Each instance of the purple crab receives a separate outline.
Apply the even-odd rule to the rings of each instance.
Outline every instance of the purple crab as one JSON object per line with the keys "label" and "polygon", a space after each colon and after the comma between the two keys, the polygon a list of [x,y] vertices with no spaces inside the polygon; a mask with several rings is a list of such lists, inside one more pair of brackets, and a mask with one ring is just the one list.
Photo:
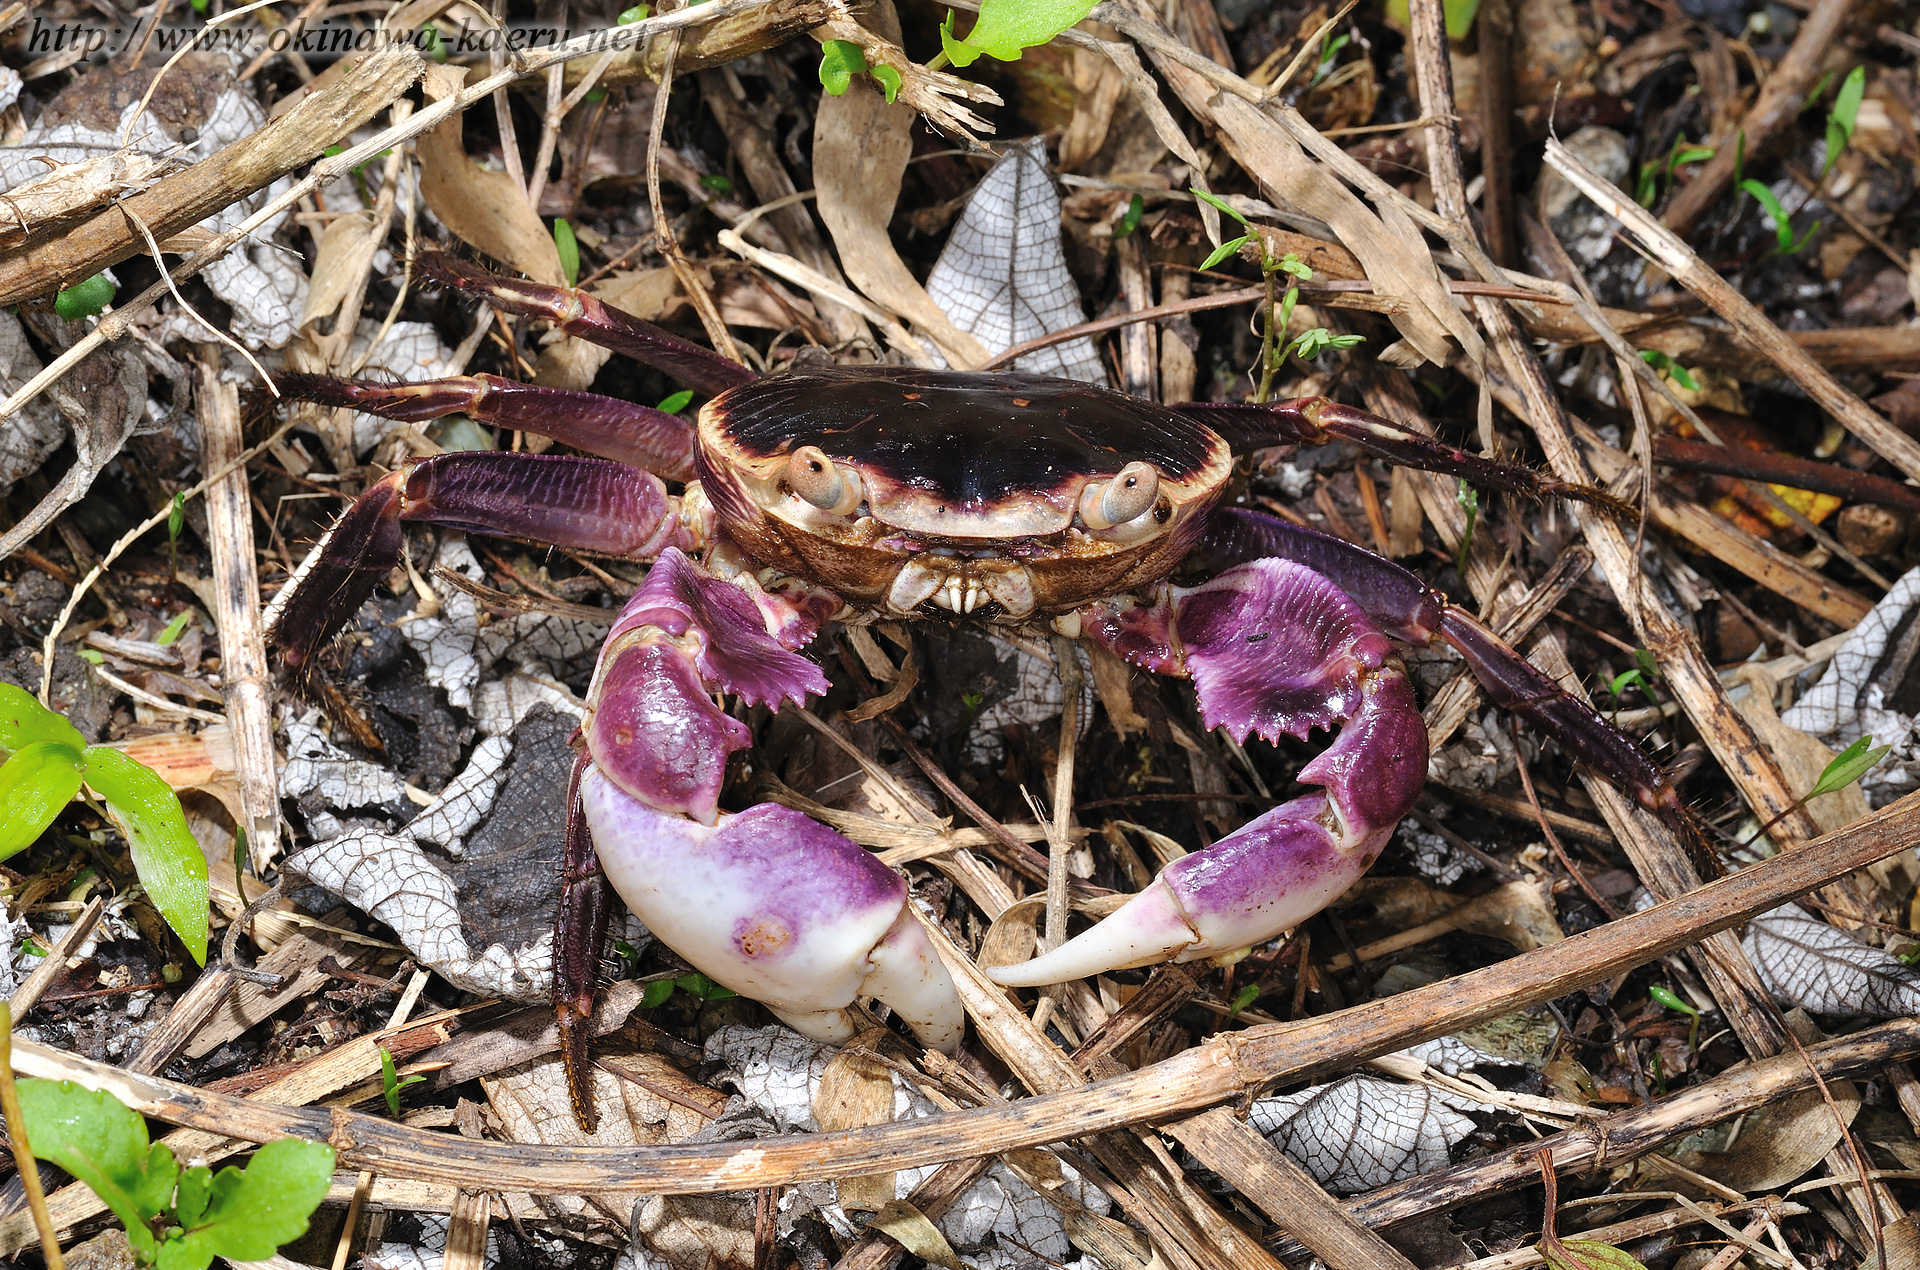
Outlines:
{"label": "purple crab", "polygon": [[1346,439],[1381,457],[1530,497],[1609,498],[1463,452],[1323,397],[1253,405],[1162,405],[1051,377],[880,367],[797,369],[765,378],[577,291],[504,279],[444,256],[422,263],[441,282],[642,360],[710,395],[694,425],[643,405],[480,375],[400,384],[285,375],[278,386],[293,396],[411,421],[462,411],[483,422],[540,433],[596,457],[483,452],[439,454],[384,477],[341,516],[272,632],[289,666],[303,673],[401,559],[403,523],[418,522],[654,562],[599,654],[574,776],[554,985],[581,1121],[594,1113],[579,1095],[611,887],[656,936],[706,974],[819,1040],[847,1040],[856,1000],[884,1001],[930,1047],[951,1050],[964,1032],[961,1004],[898,875],[853,842],[797,811],[770,803],[728,812],[718,802],[730,754],[751,745],[749,729],[717,703],[726,694],[776,709],[827,689],[821,668],[799,653],[826,623],[918,618],[988,622],[1090,639],[1142,669],[1192,680],[1203,720],[1239,741],[1338,728],[1338,738],[1298,774],[1315,788],[1170,866],[1120,910],[1049,954],[988,973],[1004,986],[1046,985],[1120,968],[1221,956],[1279,935],[1321,910],[1367,870],[1423,786],[1427,733],[1393,643],[1445,641],[1460,652],[1495,702],[1530,722],[1677,827],[1687,818],[1661,769],[1589,707],[1566,694],[1497,637],[1403,568],[1349,543],[1254,512],[1220,508],[1235,450]]}

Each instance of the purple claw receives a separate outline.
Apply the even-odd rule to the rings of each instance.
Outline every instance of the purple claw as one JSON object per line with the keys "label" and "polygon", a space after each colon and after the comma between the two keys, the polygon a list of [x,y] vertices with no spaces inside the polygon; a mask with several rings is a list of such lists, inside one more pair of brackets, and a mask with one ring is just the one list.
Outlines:
{"label": "purple claw", "polygon": [[1241,739],[1254,731],[1270,740],[1342,722],[1339,738],[1300,772],[1299,779],[1324,788],[1275,808],[1209,848],[1171,863],[1142,893],[1091,930],[1037,960],[986,972],[1004,986],[1037,986],[1170,959],[1186,961],[1233,951],[1278,935],[1318,912],[1366,872],[1421,788],[1428,760],[1426,730],[1406,678],[1388,659],[1388,639],[1337,587],[1305,566],[1269,559],[1238,566],[1196,589],[1164,587],[1155,603],[1118,602],[1083,611],[1083,630],[1132,661],[1194,678],[1204,721]]}
{"label": "purple claw", "polygon": [[625,793],[605,776],[589,768],[581,780],[582,804],[603,871],[633,912],[662,940],[718,983],[765,1004],[791,1025],[819,1040],[844,1041],[852,1035],[844,1010],[858,998],[877,997],[898,1012],[928,1046],[950,1051],[959,1041],[965,1022],[953,985],[918,922],[907,911],[905,881],[856,844],[799,812],[767,803],[736,815],[722,814],[712,827],[656,810]]}

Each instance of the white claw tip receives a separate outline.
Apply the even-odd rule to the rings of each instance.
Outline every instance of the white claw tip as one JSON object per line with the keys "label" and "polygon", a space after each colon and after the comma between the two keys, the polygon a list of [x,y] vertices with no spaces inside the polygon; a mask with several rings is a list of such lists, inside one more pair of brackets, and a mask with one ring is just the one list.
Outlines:
{"label": "white claw tip", "polygon": [[1170,889],[1159,878],[1096,926],[1050,952],[1025,963],[984,969],[987,978],[1006,987],[1036,987],[1071,981],[1114,970],[1155,964],[1172,959],[1202,941],[1185,917]]}

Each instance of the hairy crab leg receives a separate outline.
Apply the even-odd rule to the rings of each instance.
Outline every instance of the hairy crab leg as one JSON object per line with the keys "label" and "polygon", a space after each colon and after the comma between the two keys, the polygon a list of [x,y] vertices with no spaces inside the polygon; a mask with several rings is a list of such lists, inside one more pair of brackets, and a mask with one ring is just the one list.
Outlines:
{"label": "hairy crab leg", "polygon": [[424,253],[419,259],[420,268],[433,279],[467,293],[480,296],[506,312],[549,320],[567,333],[624,354],[680,380],[705,393],[714,394],[758,378],[751,370],[714,352],[676,336],[651,323],[606,304],[584,291],[500,277],[478,266],[442,253]]}
{"label": "hairy crab leg", "polygon": [[489,452],[443,453],[386,476],[369,488],[334,524],[314,562],[273,617],[272,638],[290,667],[303,671],[402,559],[402,522],[415,521],[615,556],[645,558],[672,544],[689,544],[693,536],[658,476],[605,459]]}
{"label": "hairy crab leg", "polygon": [[584,751],[577,757],[567,787],[568,810],[562,860],[561,904],[556,919],[553,949],[553,992],[561,1054],[568,1074],[569,1093],[576,1120],[590,1134],[597,1126],[597,1108],[587,1079],[600,954],[605,944],[610,915],[609,886],[599,867],[581,801],[580,787],[583,775],[593,769]]}
{"label": "hairy crab leg", "polygon": [[669,480],[692,480],[695,431],[688,422],[657,409],[593,393],[532,385],[486,373],[397,384],[286,372],[275,377],[275,386],[283,395],[330,406],[350,408],[401,421],[426,421],[459,412],[487,424],[536,433],[597,456],[644,469]]}
{"label": "hairy crab leg", "polygon": [[1229,509],[1213,514],[1191,561],[1205,569],[1225,569],[1255,558],[1282,558],[1297,561],[1332,579],[1390,634],[1409,643],[1425,644],[1441,638],[1460,653],[1495,703],[1528,721],[1667,823],[1684,841],[1693,845],[1700,834],[1663,771],[1643,751],[1589,705],[1569,695],[1507,643],[1403,567],[1341,539],[1255,512]]}
{"label": "hairy crab leg", "polygon": [[667,549],[617,619],[597,665],[583,732],[593,766],[581,775],[581,804],[603,872],[628,906],[658,938],[718,983],[761,1002],[796,1029],[822,1040],[844,1041],[853,1033],[846,1009],[860,998],[879,998],[899,1013],[928,1046],[950,1050],[960,1039],[965,1019],[951,981],[911,912],[905,880],[856,844],[802,813],[768,803],[732,815],[717,808],[729,754],[750,744],[750,730],[715,704],[715,693],[735,693],[749,705],[799,704],[828,685],[818,667],[792,650],[811,639],[825,610],[787,603],[772,612],[748,574],[726,581],[705,572],[677,549]]}
{"label": "hairy crab leg", "polygon": [[1269,740],[1339,725],[1339,738],[1299,772],[1299,780],[1322,788],[1275,808],[1208,848],[1167,865],[1147,888],[1091,930],[1033,961],[986,972],[1004,986],[1036,986],[1169,959],[1184,961],[1227,953],[1278,935],[1326,906],[1367,870],[1420,791],[1427,769],[1426,731],[1412,691],[1384,633],[1338,586],[1302,563],[1263,558],[1238,565],[1194,589],[1159,583],[1143,597],[1099,601],[1079,611],[1082,634],[1144,669],[1192,678],[1206,725],[1224,727],[1237,741],[1254,732]]}
{"label": "hairy crab leg", "polygon": [[1562,497],[1584,502],[1625,517],[1635,511],[1602,488],[1559,481],[1528,468],[1498,462],[1453,447],[1377,415],[1321,397],[1305,397],[1261,404],[1189,402],[1172,408],[1203,423],[1226,439],[1235,451],[1291,444],[1321,445],[1333,440],[1346,440],[1394,464],[1460,477],[1475,485],[1535,498]]}

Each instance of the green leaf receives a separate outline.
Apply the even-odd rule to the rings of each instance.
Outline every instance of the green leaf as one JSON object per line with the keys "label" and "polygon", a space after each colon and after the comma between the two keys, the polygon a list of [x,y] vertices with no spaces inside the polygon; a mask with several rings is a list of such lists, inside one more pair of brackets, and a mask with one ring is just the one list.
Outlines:
{"label": "green leaf", "polygon": [[1299,293],[1297,287],[1289,287],[1283,296],[1274,318],[1274,326],[1277,332],[1284,332],[1297,305]]}
{"label": "green leaf", "polygon": [[41,705],[32,694],[14,684],[0,682],[0,751],[13,751],[35,741],[54,742],[70,746],[77,750],[84,748],[87,743],[83,735],[61,715]]}
{"label": "green leaf", "polygon": [[1660,167],[1658,163],[1650,163],[1642,165],[1636,190],[1636,202],[1643,207],[1651,207],[1657,198]]}
{"label": "green leaf", "polygon": [[1642,358],[1653,367],[1668,374],[1681,386],[1690,391],[1699,391],[1699,384],[1692,374],[1669,355],[1659,350],[1648,349],[1640,351]]}
{"label": "green leaf", "polygon": [[1351,36],[1343,34],[1324,41],[1320,58],[1310,84],[1318,83],[1330,73],[1341,49],[1351,42]]}
{"label": "green leaf", "polygon": [[644,989],[639,1008],[646,1009],[654,1009],[664,1004],[671,997],[676,985],[671,978],[652,980]]}
{"label": "green leaf", "polygon": [[104,665],[104,655],[97,650],[84,648],[75,650],[76,655],[93,665]]}
{"label": "green leaf", "polygon": [[1873,746],[1871,734],[1859,738],[1828,764],[1807,796],[1807,800],[1843,789],[1863,776],[1881,761],[1891,748],[1887,745]]}
{"label": "green leaf", "polygon": [[1251,228],[1250,223],[1244,215],[1223,199],[1200,187],[1191,187],[1191,193],[1197,198],[1211,205],[1240,223]]}
{"label": "green leaf", "polygon": [[568,286],[576,285],[579,277],[580,267],[580,255],[578,241],[570,223],[564,218],[558,218],[554,221],[552,233],[560,263]]}
{"label": "green leaf", "polygon": [[182,940],[198,965],[205,965],[208,937],[209,889],[207,860],[188,828],[178,797],[157,773],[117,750],[93,746],[84,753],[83,779],[105,800],[107,811],[129,843],[136,872],[157,909]]}
{"label": "green leaf", "polygon": [[680,976],[673,981],[676,986],[704,1001],[722,1001],[735,998],[738,994],[718,984],[703,974],[696,972]]}
{"label": "green leaf", "polygon": [[1245,235],[1226,242],[1215,248],[1202,264],[1202,270],[1210,270],[1222,261],[1235,254],[1252,239],[1252,235]]}
{"label": "green leaf", "polygon": [[1656,985],[1649,988],[1649,995],[1652,1000],[1668,1009],[1698,1018],[1700,1011],[1664,985]]}
{"label": "green leaf", "polygon": [[0,766],[0,860],[31,846],[78,793],[82,766],[82,751],[58,742],[36,741],[23,746]]}
{"label": "green leaf", "polygon": [[1044,44],[1087,17],[1095,0],[984,0],[971,31],[963,41],[950,34],[953,18],[951,11],[941,29],[942,46],[955,67],[969,66],[982,52],[1004,62],[1018,60],[1025,48]]}
{"label": "green leaf", "polygon": [[1801,110],[1808,109],[1823,96],[1832,81],[1834,72],[1829,70],[1822,74],[1803,100]]}
{"label": "green leaf", "polygon": [[1249,983],[1239,989],[1230,1003],[1230,1018],[1235,1018],[1258,999],[1263,994],[1259,983]]}
{"label": "green leaf", "polygon": [[177,1224],[190,1227],[200,1222],[204,1216],[210,1196],[213,1173],[208,1167],[196,1166],[182,1171],[176,1187],[172,1215]]}
{"label": "green leaf", "polygon": [[1657,681],[1660,677],[1658,664],[1651,650],[1641,648],[1635,650],[1634,655],[1637,664],[1641,669],[1649,681]]}
{"label": "green leaf", "polygon": [[168,519],[168,535],[170,543],[176,542],[184,526],[185,491],[176,491],[172,499]]}
{"label": "green leaf", "polygon": [[178,640],[193,618],[193,611],[189,609],[182,612],[168,622],[155,638],[155,642],[162,646],[169,646]]}
{"label": "green leaf", "polygon": [[1356,334],[1345,334],[1341,335],[1331,335],[1324,342],[1326,347],[1331,349],[1342,350],[1354,347],[1364,342],[1366,337]]}
{"label": "green leaf", "polygon": [[690,390],[682,390],[672,394],[660,402],[657,408],[666,414],[676,414],[686,409],[692,400],[693,394]]}
{"label": "green leaf", "polygon": [[[1850,142],[1855,129],[1858,114],[1863,102],[1865,69],[1863,64],[1850,71],[1843,82],[1829,116],[1829,124],[1838,126],[1844,134],[1846,142]],[[1828,160],[1829,166],[1836,156],[1829,154]]]}
{"label": "green leaf", "polygon": [[1115,240],[1125,239],[1137,229],[1144,210],[1141,194],[1135,193],[1130,196],[1128,205],[1114,231],[1113,236]]}
{"label": "green leaf", "polygon": [[68,321],[78,320],[99,313],[111,303],[116,293],[116,287],[103,273],[99,273],[70,288],[63,289],[57,294],[54,305],[57,315]]}
{"label": "green leaf", "polygon": [[125,1225],[130,1243],[141,1260],[151,1262],[157,1245],[149,1223],[167,1207],[179,1170],[168,1146],[149,1143],[144,1119],[104,1092],[86,1090],[71,1082],[27,1079],[17,1083],[22,1116],[34,1156],[55,1164],[88,1185]]}
{"label": "green leaf", "polygon": [[1774,223],[1779,253],[1792,255],[1805,246],[1819,226],[1818,221],[1809,229],[1807,235],[1796,243],[1790,217],[1779,200],[1769,188],[1756,180],[1749,178],[1739,184],[1738,189],[1754,197],[1762,206]]}
{"label": "green leaf", "polygon": [[397,1120],[400,1116],[400,1093],[409,1086],[424,1082],[426,1078],[420,1074],[411,1075],[403,1079],[399,1078],[392,1054],[382,1046],[379,1051],[381,1056],[383,1091],[392,1116]]}
{"label": "green leaf", "polygon": [[1618,699],[1626,688],[1640,683],[1644,677],[1642,671],[1638,669],[1631,669],[1614,676],[1609,685],[1609,693],[1613,698]]}
{"label": "green leaf", "polygon": [[1568,1239],[1557,1241],[1557,1245],[1545,1241],[1535,1246],[1551,1270],[1647,1270],[1644,1265],[1622,1249],[1599,1241]]}
{"label": "green leaf", "polygon": [[1472,29],[1479,5],[1479,0],[1443,0],[1443,8],[1448,39],[1463,40]]}
{"label": "green leaf", "polygon": [[641,21],[648,17],[650,13],[650,6],[646,4],[640,4],[627,8],[620,12],[616,20],[618,25],[625,25]]}
{"label": "green leaf", "polygon": [[1300,261],[1296,253],[1290,252],[1275,266],[1278,270],[1302,281],[1311,281],[1314,277],[1314,271],[1308,266]]}
{"label": "green leaf", "polygon": [[902,78],[899,72],[891,66],[883,63],[870,68],[871,77],[882,87],[886,101],[890,104],[896,101],[902,88]]}
{"label": "green leaf", "polygon": [[1465,512],[1466,519],[1456,564],[1456,572],[1465,577],[1465,563],[1475,527],[1479,502],[1478,491],[1463,478],[1458,478],[1457,501]]}
{"label": "green leaf", "polygon": [[212,1180],[204,1212],[197,1222],[182,1227],[179,1237],[163,1244],[155,1264],[159,1270],[203,1270],[216,1255],[232,1261],[262,1261],[306,1232],[310,1216],[329,1191],[336,1159],[332,1147],[298,1139],[281,1139],[260,1147],[243,1171],[232,1166],[221,1170]]}
{"label": "green leaf", "polygon": [[719,174],[704,174],[699,179],[699,185],[704,189],[721,196],[730,195],[734,189],[733,183],[726,176]]}
{"label": "green leaf", "polygon": [[828,40],[822,44],[822,57],[819,68],[819,81],[828,95],[839,96],[847,92],[854,76],[866,72],[867,64],[863,50],[860,45],[848,41]]}

